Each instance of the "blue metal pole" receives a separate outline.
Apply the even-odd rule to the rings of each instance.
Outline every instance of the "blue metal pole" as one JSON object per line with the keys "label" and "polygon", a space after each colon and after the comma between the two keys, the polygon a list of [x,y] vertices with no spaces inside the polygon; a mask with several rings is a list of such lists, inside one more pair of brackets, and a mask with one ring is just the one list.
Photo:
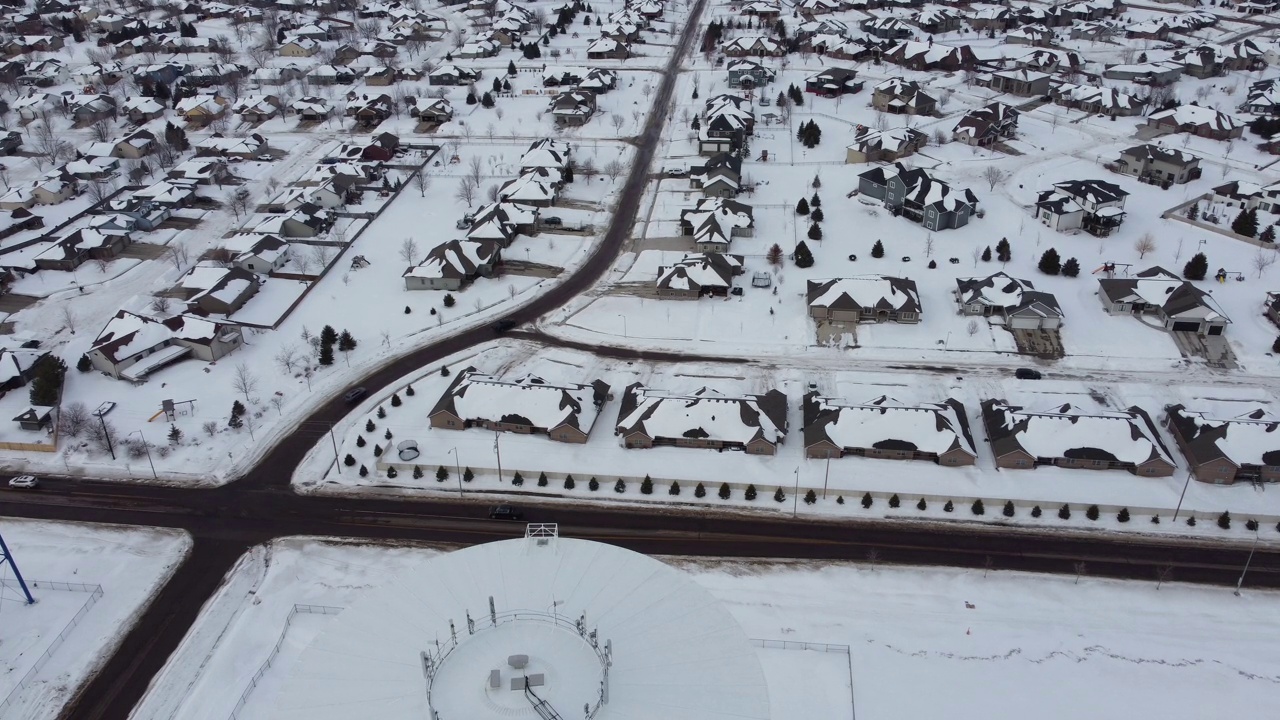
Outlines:
{"label": "blue metal pole", "polygon": [[27,600],[27,604],[34,604],[35,600],[28,588],[23,577],[4,540],[2,535],[0,535],[0,565],[7,561],[12,568],[16,578]]}

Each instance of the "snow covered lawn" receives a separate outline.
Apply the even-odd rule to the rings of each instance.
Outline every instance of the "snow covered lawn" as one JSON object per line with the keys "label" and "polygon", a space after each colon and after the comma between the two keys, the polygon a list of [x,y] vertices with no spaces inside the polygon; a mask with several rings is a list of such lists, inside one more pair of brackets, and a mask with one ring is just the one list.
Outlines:
{"label": "snow covered lawn", "polygon": [[10,720],[35,720],[58,717],[63,704],[108,656],[153,594],[161,587],[190,549],[190,540],[184,532],[157,529],[4,519],[0,528],[37,602],[28,606],[8,565],[0,579],[0,716]]}

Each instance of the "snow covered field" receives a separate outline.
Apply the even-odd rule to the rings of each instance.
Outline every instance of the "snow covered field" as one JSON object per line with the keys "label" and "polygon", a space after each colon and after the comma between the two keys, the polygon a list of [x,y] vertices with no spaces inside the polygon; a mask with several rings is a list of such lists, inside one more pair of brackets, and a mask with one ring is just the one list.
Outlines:
{"label": "snow covered field", "polygon": [[110,654],[146,603],[172,573],[191,547],[189,537],[179,531],[9,519],[3,519],[0,528],[37,602],[28,606],[8,565],[0,578],[0,716],[10,720],[38,720],[58,717],[65,702]]}
{"label": "snow covered field", "polygon": [[[1275,704],[1280,694],[1279,628],[1276,593],[1246,592],[1237,599],[1227,589],[1096,580],[1022,574],[840,564],[766,563],[663,557],[717,597],[750,637],[771,642],[756,649],[765,672],[774,720],[850,717],[849,660],[856,717],[871,720],[903,717],[1022,718],[1032,706],[1048,717],[1131,717],[1135,714],[1180,718],[1247,714]],[[343,634],[343,607],[412,580],[439,551],[361,546],[316,539],[287,539],[258,550],[235,571],[228,588],[202,615],[193,637],[220,637],[190,694],[174,684],[173,667],[193,667],[209,648],[187,640],[133,718],[224,719],[285,630],[284,623],[294,605],[334,607],[332,615],[295,614],[280,648],[239,713],[240,718],[271,718],[278,689],[296,678],[298,655],[329,633]],[[849,645],[850,654],[781,648],[777,642]],[[350,662],[394,662],[372,645],[353,652]]]}

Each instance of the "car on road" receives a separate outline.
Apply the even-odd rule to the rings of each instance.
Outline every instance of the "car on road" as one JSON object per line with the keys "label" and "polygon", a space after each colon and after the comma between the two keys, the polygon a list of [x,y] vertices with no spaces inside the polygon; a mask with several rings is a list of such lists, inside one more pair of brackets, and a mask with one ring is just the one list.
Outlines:
{"label": "car on road", "polygon": [[36,488],[40,482],[34,476],[28,475],[12,477],[8,482],[9,488],[22,489],[29,489]]}
{"label": "car on road", "polygon": [[679,166],[669,166],[664,169],[664,174],[669,177],[676,178],[687,176],[688,172],[687,168]]}
{"label": "car on road", "polygon": [[1041,372],[1030,368],[1018,368],[1015,372],[1016,379],[1033,380],[1040,380],[1043,376]]}
{"label": "car on road", "polygon": [[518,521],[524,518],[523,512],[517,506],[503,505],[490,507],[489,514],[489,519]]}
{"label": "car on road", "polygon": [[343,398],[344,402],[350,405],[356,403],[367,395],[367,389],[363,387],[357,387],[349,390],[344,394]]}
{"label": "car on road", "polygon": [[515,327],[517,323],[515,321],[507,319],[509,320],[501,320],[492,324],[491,327],[494,333],[500,335],[505,333]]}

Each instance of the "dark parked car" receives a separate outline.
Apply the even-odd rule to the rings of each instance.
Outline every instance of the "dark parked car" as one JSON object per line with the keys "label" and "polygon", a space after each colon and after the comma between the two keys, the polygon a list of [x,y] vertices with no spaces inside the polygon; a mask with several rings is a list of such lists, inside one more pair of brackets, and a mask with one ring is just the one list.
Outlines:
{"label": "dark parked car", "polygon": [[514,506],[504,505],[490,507],[489,516],[492,519],[518,521],[523,519],[523,512],[518,508]]}
{"label": "dark parked car", "polygon": [[1036,370],[1028,368],[1018,368],[1015,372],[1015,377],[1019,379],[1034,380],[1042,379],[1042,373]]}
{"label": "dark parked car", "polygon": [[496,322],[491,326],[495,334],[499,334],[500,335],[505,333],[516,326],[516,322],[512,320],[501,320]]}
{"label": "dark parked car", "polygon": [[356,387],[344,394],[343,399],[347,404],[353,404],[364,398],[367,394],[367,389],[363,387]]}
{"label": "dark parked car", "polygon": [[549,227],[559,227],[563,226],[563,221],[560,217],[551,216],[549,217],[542,218],[542,224]]}

